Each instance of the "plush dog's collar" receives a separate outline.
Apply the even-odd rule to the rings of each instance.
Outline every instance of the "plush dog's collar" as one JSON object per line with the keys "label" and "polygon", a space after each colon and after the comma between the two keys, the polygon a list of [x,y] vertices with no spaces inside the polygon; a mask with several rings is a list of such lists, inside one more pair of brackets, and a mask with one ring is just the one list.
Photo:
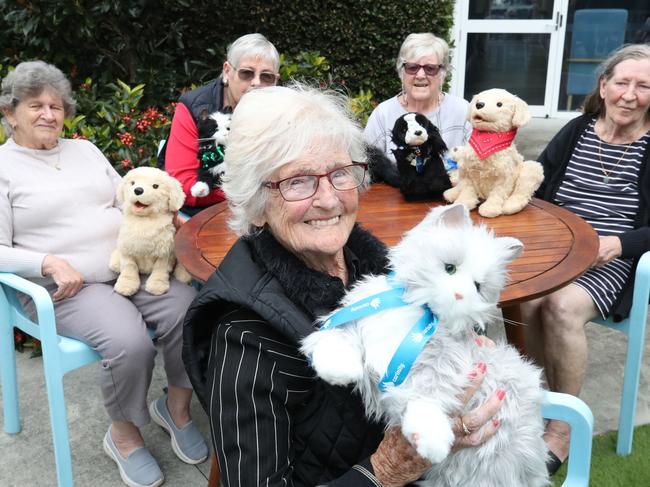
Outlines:
{"label": "plush dog's collar", "polygon": [[475,151],[478,157],[482,160],[491,155],[507,148],[512,144],[517,132],[517,128],[504,132],[497,132],[481,131],[474,128],[470,138],[469,143]]}
{"label": "plush dog's collar", "polygon": [[410,161],[411,165],[415,167],[417,173],[422,173],[424,170],[425,161],[421,145],[401,145],[396,147],[400,150],[407,150],[411,153],[407,155],[407,161],[411,160]]}

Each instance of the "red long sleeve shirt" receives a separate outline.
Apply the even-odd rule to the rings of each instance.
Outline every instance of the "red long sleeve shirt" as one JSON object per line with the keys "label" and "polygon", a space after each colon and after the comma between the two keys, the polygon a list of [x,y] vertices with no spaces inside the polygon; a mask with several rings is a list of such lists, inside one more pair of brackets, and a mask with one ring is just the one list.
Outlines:
{"label": "red long sleeve shirt", "polygon": [[185,205],[196,207],[206,207],[224,200],[225,196],[220,188],[213,189],[208,196],[196,198],[189,191],[197,179],[197,172],[200,164],[197,157],[198,143],[198,130],[189,109],[182,103],[178,103],[172,121],[169,139],[168,138],[165,159],[165,170],[173,177],[180,181],[186,196]]}

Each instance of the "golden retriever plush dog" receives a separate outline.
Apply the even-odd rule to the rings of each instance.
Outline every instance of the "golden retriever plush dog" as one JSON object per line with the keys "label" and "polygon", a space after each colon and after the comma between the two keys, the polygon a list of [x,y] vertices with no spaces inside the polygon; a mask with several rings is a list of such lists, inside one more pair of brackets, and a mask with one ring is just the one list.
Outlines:
{"label": "golden retriever plush dog", "polygon": [[123,205],[123,220],[118,237],[117,247],[111,255],[109,267],[119,275],[114,287],[115,291],[125,296],[130,296],[136,293],[140,286],[140,273],[149,274],[145,287],[146,292],[156,295],[163,294],[168,291],[171,271],[178,280],[189,284],[192,276],[175,260],[174,245],[175,227],[173,221],[175,213],[181,208],[185,197],[179,182],[163,171],[152,167],[140,167],[127,172],[117,190],[117,201]]}
{"label": "golden retriever plush dog", "polygon": [[468,144],[452,149],[451,156],[458,164],[458,185],[447,190],[443,195],[447,201],[461,203],[471,210],[483,201],[478,210],[480,215],[486,217],[494,217],[504,214],[513,214],[523,209],[543,180],[543,168],[537,161],[525,161],[512,142],[517,130],[530,120],[528,105],[521,99],[502,89],[490,89],[475,95],[470,103],[468,118],[474,128]]}

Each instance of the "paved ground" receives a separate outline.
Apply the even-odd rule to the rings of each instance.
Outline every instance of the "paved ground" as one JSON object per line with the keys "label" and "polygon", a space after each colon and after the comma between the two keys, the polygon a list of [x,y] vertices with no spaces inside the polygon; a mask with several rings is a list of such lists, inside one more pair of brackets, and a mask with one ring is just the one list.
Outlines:
{"label": "paved ground", "polygon": [[[8,435],[0,430],[0,487],[51,486],[56,485],[53,454],[41,358],[30,359],[28,353],[18,354],[18,377],[22,410],[22,432],[17,435]],[[115,464],[102,452],[101,441],[109,424],[98,393],[99,370],[96,364],[68,373],[65,381],[68,416],[75,482],[77,486],[108,487],[122,485]],[[588,327],[590,358],[585,386],[581,396],[594,411],[596,432],[602,432],[616,429],[625,354],[625,339],[622,334],[591,323]],[[197,467],[187,465],[176,459],[170,447],[168,438],[159,427],[152,424],[143,429],[143,435],[154,456],[158,459],[166,476],[166,486],[205,486],[209,468],[209,461]],[[552,135],[563,125],[564,121],[536,119],[521,130],[516,140],[519,149],[527,159],[535,159]],[[646,338],[645,366],[642,372],[636,421],[640,424],[650,422],[650,339]],[[163,369],[158,362],[150,392],[150,401],[158,396],[165,384]],[[209,429],[206,419],[198,403],[193,401],[192,413],[201,431],[208,437]],[[503,330],[494,326],[490,334],[499,337]],[[4,420],[0,408],[0,424]]]}

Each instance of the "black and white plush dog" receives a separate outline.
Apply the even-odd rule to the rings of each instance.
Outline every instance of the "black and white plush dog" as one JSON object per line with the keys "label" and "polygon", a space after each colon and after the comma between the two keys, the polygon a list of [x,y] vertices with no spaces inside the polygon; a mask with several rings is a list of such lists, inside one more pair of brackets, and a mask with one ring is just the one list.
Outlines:
{"label": "black and white plush dog", "polygon": [[199,163],[196,182],[191,188],[191,194],[195,197],[206,197],[212,189],[220,184],[223,169],[221,165],[224,159],[224,153],[230,128],[231,113],[218,111],[211,114],[204,110],[199,116],[197,125],[198,133],[198,147],[197,156]]}
{"label": "black and white plush dog", "polygon": [[373,164],[373,181],[383,181],[394,186],[399,187],[406,200],[411,201],[417,200],[441,198],[443,192],[452,186],[443,161],[443,156],[447,148],[438,130],[426,116],[414,112],[410,112],[398,118],[392,130],[392,139],[397,149],[392,149],[396,162],[396,168],[388,158],[371,148],[369,158]]}

